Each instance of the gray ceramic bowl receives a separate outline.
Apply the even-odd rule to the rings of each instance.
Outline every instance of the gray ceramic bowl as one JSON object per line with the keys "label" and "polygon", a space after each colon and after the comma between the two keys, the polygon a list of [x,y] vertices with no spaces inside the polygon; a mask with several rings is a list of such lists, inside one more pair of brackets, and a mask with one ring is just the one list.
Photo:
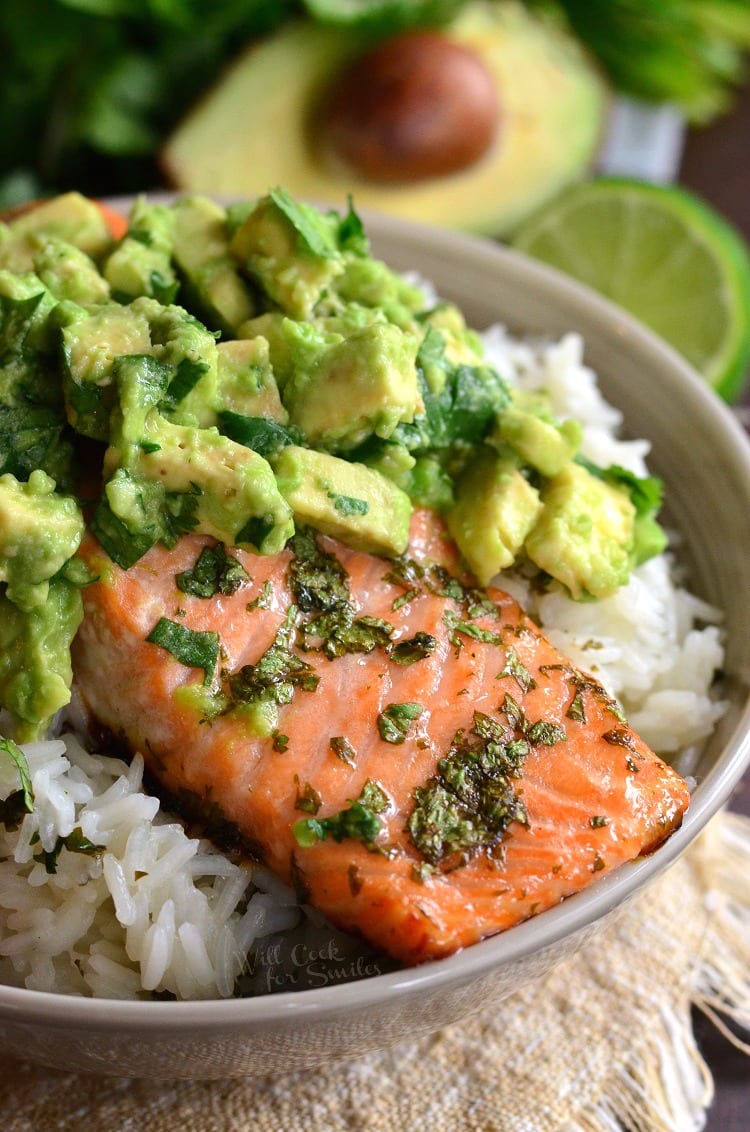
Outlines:
{"label": "gray ceramic bowl", "polygon": [[516,332],[559,334],[574,328],[585,336],[586,359],[599,373],[605,395],[624,410],[627,432],[653,441],[652,469],[667,481],[667,520],[682,533],[692,588],[727,612],[726,695],[732,706],[707,745],[696,772],[697,786],[683,827],[652,856],[625,867],[536,918],[444,960],[358,982],[252,999],[190,1003],[89,1000],[0,987],[0,1049],[55,1067],[137,1077],[212,1078],[285,1072],[351,1056],[451,1024],[539,977],[580,946],[597,946],[592,936],[596,926],[677,858],[727,799],[750,761],[750,601],[750,445],[731,415],[676,354],[630,318],[567,278],[502,248],[474,239],[372,215],[366,220],[376,253],[398,269],[414,268],[434,281],[442,295],[457,302],[478,329],[500,320]]}

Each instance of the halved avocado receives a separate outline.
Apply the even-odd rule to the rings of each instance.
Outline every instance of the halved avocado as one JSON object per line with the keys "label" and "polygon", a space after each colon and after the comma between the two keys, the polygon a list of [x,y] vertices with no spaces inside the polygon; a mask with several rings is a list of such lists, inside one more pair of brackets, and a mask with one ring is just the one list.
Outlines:
{"label": "halved avocado", "polygon": [[523,218],[585,172],[593,160],[603,128],[608,102],[607,88],[594,64],[557,22],[531,14],[514,0],[475,0],[439,33],[476,54],[497,85],[499,124],[490,148],[471,164],[457,171],[407,182],[383,183],[364,177],[332,155],[322,113],[336,77],[374,44],[361,33],[299,20],[249,48],[201,102],[193,108],[168,141],[161,157],[165,174],[176,188],[230,196],[263,194],[272,185],[282,184],[296,197],[339,204],[352,192],[357,206],[484,234],[504,236]]}

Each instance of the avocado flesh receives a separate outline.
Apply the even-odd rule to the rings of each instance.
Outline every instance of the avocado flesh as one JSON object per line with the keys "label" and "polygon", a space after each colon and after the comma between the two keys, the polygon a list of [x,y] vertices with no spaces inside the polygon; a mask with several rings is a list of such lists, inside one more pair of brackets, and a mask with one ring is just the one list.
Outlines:
{"label": "avocado flesh", "polygon": [[502,570],[512,566],[522,549],[525,540],[543,510],[538,491],[523,476],[517,459],[510,453],[497,453],[485,448],[467,468],[457,485],[455,505],[446,513],[447,525],[465,559],[481,585],[486,586]]}
{"label": "avocado flesh", "polygon": [[538,520],[525,542],[526,554],[537,566],[562,583],[575,599],[608,597],[628,582],[632,565],[635,519],[635,508],[625,492],[604,482],[573,461],[543,486],[541,494],[543,506]]}
{"label": "avocado flesh", "polygon": [[180,198],[173,204],[173,257],[184,278],[189,300],[194,300],[194,304],[208,326],[231,336],[239,326],[254,314],[254,302],[250,290],[239,274],[238,265],[230,253],[225,210],[208,198],[197,196]]}
{"label": "avocado flesh", "polygon": [[411,503],[407,495],[380,473],[363,465],[349,462],[324,452],[288,445],[280,451],[273,462],[279,490],[293,511],[295,519],[333,537],[344,539],[348,545],[369,553],[390,556],[402,554],[408,546]]}
{"label": "avocado flesh", "polygon": [[104,265],[104,275],[115,297],[125,303],[142,295],[166,303],[173,302],[180,287],[172,266],[174,211],[162,204],[150,204],[145,198],[139,197],[130,212],[128,232],[112,252]]}
{"label": "avocado flesh", "polygon": [[16,272],[31,270],[36,238],[41,232],[46,237],[53,237],[74,245],[87,255],[95,259],[103,254],[110,247],[112,240],[106,221],[96,203],[77,192],[69,192],[45,201],[15,218],[7,225],[0,225],[0,266]]}
{"label": "avocado flesh", "polygon": [[8,474],[0,476],[0,703],[15,716],[15,732],[20,741],[34,740],[42,735],[54,714],[70,700],[70,644],[84,613],[78,585],[64,576],[66,567],[78,549],[85,526],[76,500],[55,492],[55,482],[41,470],[34,470],[26,483]]}
{"label": "avocado flesh", "polygon": [[559,190],[583,174],[593,160],[604,125],[608,102],[606,87],[596,69],[571,37],[549,21],[530,15],[521,4],[475,0],[442,32],[475,52],[496,78],[501,118],[496,144],[478,162],[459,172],[409,184],[384,185],[366,181],[326,157],[314,115],[333,75],[367,46],[361,35],[302,21],[292,24],[250,48],[179,125],[163,151],[163,170],[176,188],[220,194],[261,194],[274,184],[284,184],[297,198],[342,202],[350,191],[358,205],[410,219],[492,235],[504,235]]}

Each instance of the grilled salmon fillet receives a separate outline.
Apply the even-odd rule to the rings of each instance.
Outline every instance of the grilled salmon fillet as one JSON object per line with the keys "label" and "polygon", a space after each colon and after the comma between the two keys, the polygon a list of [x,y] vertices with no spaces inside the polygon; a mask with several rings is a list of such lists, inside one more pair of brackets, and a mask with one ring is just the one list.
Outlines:
{"label": "grilled salmon fillet", "polygon": [[271,558],[219,547],[206,537],[184,536],[171,551],[157,546],[126,572],[113,564],[90,535],[81,552],[100,579],[84,590],[85,616],[72,650],[76,685],[93,715],[143,758],[168,795],[202,814],[209,828],[236,831],[241,842],[334,922],[408,965],[447,955],[546,909],[623,863],[652,850],[679,825],[689,799],[686,783],[633,732],[599,682],[563,658],[510,596],[498,590],[477,591],[458,576],[455,553],[434,516],[417,513],[408,560],[387,561],[308,532],[297,535],[284,552]]}

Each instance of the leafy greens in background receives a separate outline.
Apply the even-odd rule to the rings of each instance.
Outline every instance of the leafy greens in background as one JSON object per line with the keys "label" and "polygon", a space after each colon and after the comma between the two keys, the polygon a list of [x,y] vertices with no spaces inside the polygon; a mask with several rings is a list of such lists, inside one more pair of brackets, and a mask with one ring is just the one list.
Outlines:
{"label": "leafy greens in background", "polygon": [[[467,0],[2,0],[0,7],[0,100],[3,128],[0,132],[0,208],[39,195],[75,187],[92,195],[124,193],[159,185],[158,148],[177,122],[251,38],[267,34],[295,15],[333,24],[359,26],[380,37],[407,27],[440,23],[452,18]],[[676,102],[692,121],[706,121],[725,108],[742,73],[743,54],[750,46],[750,4],[745,0],[528,0],[528,5],[567,21],[576,35],[594,52],[616,87],[646,100]]]}

